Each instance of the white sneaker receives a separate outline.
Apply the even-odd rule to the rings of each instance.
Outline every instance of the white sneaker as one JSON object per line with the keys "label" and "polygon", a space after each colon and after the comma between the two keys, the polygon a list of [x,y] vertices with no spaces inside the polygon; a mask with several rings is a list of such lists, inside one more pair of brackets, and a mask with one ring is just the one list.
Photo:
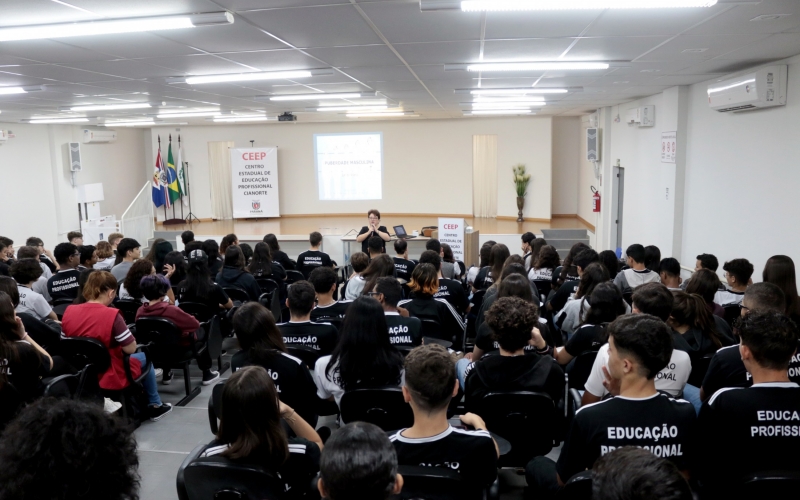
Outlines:
{"label": "white sneaker", "polygon": [[108,398],[104,398],[104,411],[109,414],[112,414],[122,408],[122,404],[118,402],[112,400]]}
{"label": "white sneaker", "polygon": [[163,373],[163,369],[159,368],[155,368],[154,372],[156,378],[160,378],[161,377]]}

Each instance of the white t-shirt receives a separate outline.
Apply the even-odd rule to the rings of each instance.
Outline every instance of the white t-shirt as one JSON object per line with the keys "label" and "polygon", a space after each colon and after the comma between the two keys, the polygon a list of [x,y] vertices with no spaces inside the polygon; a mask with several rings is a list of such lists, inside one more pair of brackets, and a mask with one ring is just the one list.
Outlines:
{"label": "white t-shirt", "polygon": [[359,275],[348,281],[347,286],[345,290],[345,299],[350,300],[354,300],[360,296],[363,290],[366,283],[364,279]]}
{"label": "white t-shirt", "polygon": [[43,272],[44,273],[40,276],[45,278],[46,279],[50,279],[48,278],[52,277],[52,272],[48,266],[42,262],[39,262],[41,268]]}
{"label": "white t-shirt", "polygon": [[98,270],[110,270],[114,265],[116,257],[112,255],[112,256],[107,258],[103,260],[98,261],[93,267],[93,269]]}
{"label": "white t-shirt", "polygon": [[[314,379],[317,386],[317,395],[322,399],[327,399],[333,396],[338,407],[345,391],[339,384],[340,378],[336,367],[333,368],[331,374],[331,381],[326,377],[326,370],[332,356],[328,355],[319,358],[316,362],[314,372]],[[402,370],[399,387],[404,386],[404,370]]]}
{"label": "white t-shirt", "polygon": [[52,311],[52,309],[43,296],[29,288],[19,285],[18,286],[20,300],[19,304],[16,308],[16,313],[28,313],[36,317],[41,320],[45,319]]}
{"label": "white t-shirt", "polygon": [[48,292],[47,285],[47,279],[40,275],[39,279],[32,285],[32,290],[42,295],[47,302],[50,302],[52,299]]}
{"label": "white t-shirt", "polygon": [[[123,300],[137,300],[129,294],[125,288],[123,283],[122,285],[121,283],[119,293],[119,298]],[[143,296],[139,300],[144,304],[148,304],[149,300]],[[164,295],[162,302],[169,302],[169,297]],[[177,305],[177,300],[176,303]]]}
{"label": "white t-shirt", "polygon": [[[655,384],[656,389],[665,391],[674,396],[678,396],[682,392],[691,372],[691,363],[688,353],[674,348],[668,365],[656,375]],[[609,345],[605,344],[599,350],[588,379],[585,384],[585,390],[597,397],[604,397],[608,392],[603,385],[604,378],[602,367],[608,368],[608,353]]]}

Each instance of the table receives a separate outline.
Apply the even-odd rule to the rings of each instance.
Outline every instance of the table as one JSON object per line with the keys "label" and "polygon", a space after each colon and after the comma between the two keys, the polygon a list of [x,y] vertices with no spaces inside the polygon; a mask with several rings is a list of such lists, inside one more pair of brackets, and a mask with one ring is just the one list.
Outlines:
{"label": "table", "polygon": [[[413,238],[407,238],[408,246],[408,255],[409,259],[418,259],[425,250],[425,244],[432,238],[421,236]],[[349,264],[352,249],[351,248],[352,243],[357,241],[356,240],[357,235],[351,235],[341,237],[342,245],[343,265]],[[393,243],[399,238],[392,236],[388,242],[386,242],[387,250],[387,255],[394,255]],[[360,241],[357,245],[361,245]]]}

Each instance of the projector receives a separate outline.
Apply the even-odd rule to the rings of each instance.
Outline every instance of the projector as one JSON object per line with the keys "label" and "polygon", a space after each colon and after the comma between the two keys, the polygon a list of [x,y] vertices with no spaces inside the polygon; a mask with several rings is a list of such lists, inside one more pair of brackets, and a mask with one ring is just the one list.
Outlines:
{"label": "projector", "polygon": [[297,121],[297,117],[290,112],[284,112],[284,113],[278,116],[278,121],[282,122],[285,121]]}

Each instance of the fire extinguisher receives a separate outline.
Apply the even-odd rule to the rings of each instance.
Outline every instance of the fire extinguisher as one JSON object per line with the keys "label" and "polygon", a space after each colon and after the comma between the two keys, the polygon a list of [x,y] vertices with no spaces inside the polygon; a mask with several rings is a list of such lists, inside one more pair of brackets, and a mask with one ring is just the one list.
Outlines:
{"label": "fire extinguisher", "polygon": [[593,207],[592,211],[598,213],[601,211],[601,196],[598,190],[594,186],[590,186],[593,193],[592,202],[592,207]]}

